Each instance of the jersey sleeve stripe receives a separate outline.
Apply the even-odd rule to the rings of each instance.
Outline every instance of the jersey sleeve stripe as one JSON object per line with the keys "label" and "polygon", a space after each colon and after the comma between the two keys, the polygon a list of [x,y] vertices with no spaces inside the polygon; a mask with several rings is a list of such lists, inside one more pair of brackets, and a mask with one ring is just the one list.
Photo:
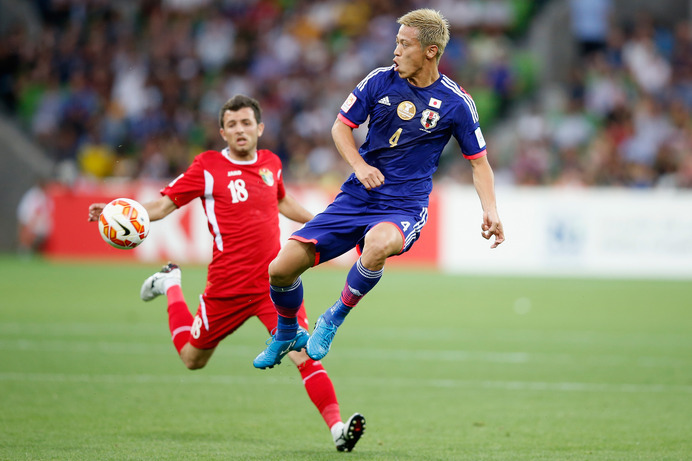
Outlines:
{"label": "jersey sleeve stripe", "polygon": [[340,113],[339,113],[337,117],[339,120],[348,126],[354,129],[359,127],[360,126],[356,124],[351,121]]}
{"label": "jersey sleeve stripe", "polygon": [[474,124],[475,122],[476,124],[479,120],[477,109],[473,100],[467,93],[463,92],[457,84],[447,77],[443,75],[442,80],[442,84],[451,90],[465,101],[471,112]]}
{"label": "jersey sleeve stripe", "polygon": [[462,154],[466,159],[471,160],[483,157],[484,156],[487,154],[487,149],[483,149],[483,150],[475,154],[471,155]]}
{"label": "jersey sleeve stripe", "polygon": [[375,69],[368,74],[357,86],[358,91],[362,91],[369,80],[379,73],[385,72],[390,70],[394,68],[394,65],[387,67],[383,67]]}

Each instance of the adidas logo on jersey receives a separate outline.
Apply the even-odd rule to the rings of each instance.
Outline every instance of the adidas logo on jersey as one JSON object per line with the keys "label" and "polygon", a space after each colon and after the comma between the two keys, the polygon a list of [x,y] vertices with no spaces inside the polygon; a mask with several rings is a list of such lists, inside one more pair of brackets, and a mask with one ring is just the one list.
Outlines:
{"label": "adidas logo on jersey", "polygon": [[382,98],[378,101],[378,103],[383,104],[389,106],[391,105],[389,100],[388,96],[386,96]]}

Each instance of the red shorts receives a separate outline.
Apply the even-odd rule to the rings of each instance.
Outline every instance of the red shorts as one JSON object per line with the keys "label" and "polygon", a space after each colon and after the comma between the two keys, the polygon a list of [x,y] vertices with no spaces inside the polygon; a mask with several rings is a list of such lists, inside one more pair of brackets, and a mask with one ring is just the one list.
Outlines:
{"label": "red shorts", "polygon": [[[258,317],[270,334],[277,327],[277,313],[267,290],[267,294],[255,295],[241,295],[229,298],[209,298],[204,295],[200,296],[200,303],[191,328],[189,343],[197,349],[211,349],[216,347],[220,341],[238,329],[245,321],[254,316]],[[303,303],[298,313],[298,324],[304,328],[308,329],[308,320]]]}

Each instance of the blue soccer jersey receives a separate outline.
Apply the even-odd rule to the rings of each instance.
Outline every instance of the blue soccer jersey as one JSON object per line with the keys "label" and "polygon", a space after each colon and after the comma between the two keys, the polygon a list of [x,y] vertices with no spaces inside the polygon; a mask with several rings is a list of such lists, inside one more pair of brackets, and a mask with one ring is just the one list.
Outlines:
{"label": "blue soccer jersey", "polygon": [[374,70],[360,82],[341,107],[338,119],[354,129],[369,119],[367,138],[358,151],[366,162],[380,170],[386,179],[383,185],[368,192],[353,173],[341,187],[344,192],[361,198],[371,203],[384,203],[398,207],[427,206],[432,187],[432,175],[436,171],[441,154],[452,135],[457,139],[465,158],[472,159],[486,155],[485,144],[479,124],[478,113],[471,97],[459,85],[443,74],[430,86],[422,88],[411,85],[390,66]]}

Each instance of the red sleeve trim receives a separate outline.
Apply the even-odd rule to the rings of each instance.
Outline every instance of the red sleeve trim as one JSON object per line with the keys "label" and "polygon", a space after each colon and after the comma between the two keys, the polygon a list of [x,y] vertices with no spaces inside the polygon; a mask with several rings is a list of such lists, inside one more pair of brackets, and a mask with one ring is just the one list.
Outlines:
{"label": "red sleeve trim", "polygon": [[476,154],[470,156],[466,156],[468,155],[462,153],[463,157],[469,160],[476,159],[484,156],[487,155],[487,149],[485,149],[480,152]]}
{"label": "red sleeve trim", "polygon": [[[299,236],[293,235],[289,237],[289,240],[295,240],[304,243],[311,243],[315,245],[317,244],[317,240],[315,239],[307,239]],[[320,254],[319,252],[315,252],[315,260],[313,264],[313,268],[319,264],[320,260]]]}
{"label": "red sleeve trim", "polygon": [[352,122],[340,113],[339,113],[337,118],[342,122],[353,129],[358,128],[359,125],[356,124]]}

